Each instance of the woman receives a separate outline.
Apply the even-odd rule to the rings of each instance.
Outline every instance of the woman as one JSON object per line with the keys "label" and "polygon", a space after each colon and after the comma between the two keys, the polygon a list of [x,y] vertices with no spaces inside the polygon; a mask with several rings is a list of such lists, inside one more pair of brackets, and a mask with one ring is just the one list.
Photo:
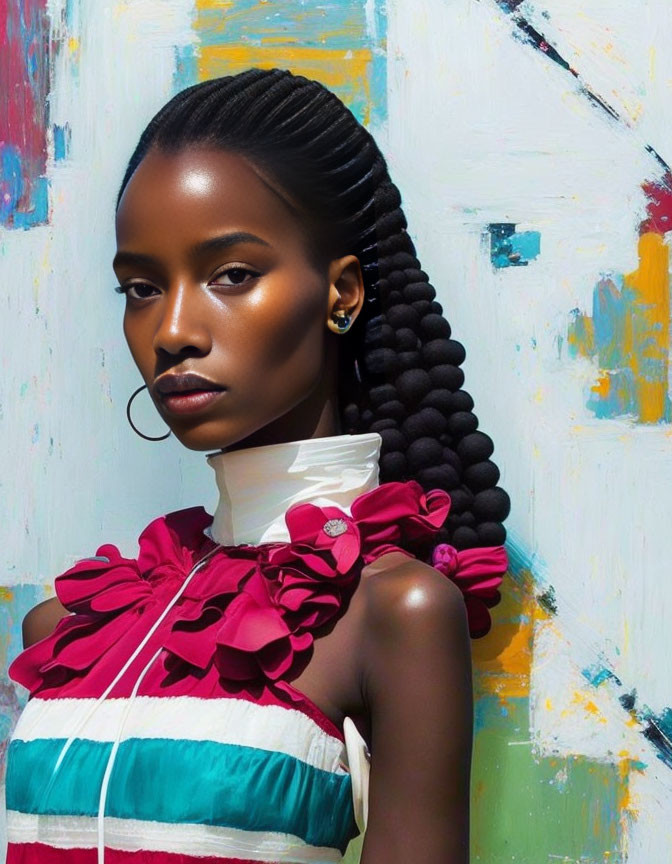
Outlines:
{"label": "woman", "polygon": [[138,559],[125,559],[108,543],[56,579],[57,597],[31,610],[24,623],[25,649],[9,672],[31,692],[10,744],[7,782],[9,862],[340,861],[347,842],[366,826],[361,864],[462,864],[467,861],[472,708],[468,636],[486,633],[506,562],[503,526],[509,503],[490,457],[493,443],[477,427],[459,365],[464,358],[414,252],[396,189],[374,140],[338,99],[320,84],[282,70],[255,70],[203,83],[179,93],[150,121],[130,161],[117,201],[115,271],[126,300],[124,335],[154,403],[173,433],[191,450],[209,450],[221,498],[214,516],[195,506],[157,518],[141,533]]}

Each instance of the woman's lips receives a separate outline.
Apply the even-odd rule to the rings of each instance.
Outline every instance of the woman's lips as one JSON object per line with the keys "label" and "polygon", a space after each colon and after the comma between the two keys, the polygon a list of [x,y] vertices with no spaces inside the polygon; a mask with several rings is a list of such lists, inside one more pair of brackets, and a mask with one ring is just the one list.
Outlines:
{"label": "woman's lips", "polygon": [[226,391],[224,390],[191,390],[187,391],[175,392],[161,395],[161,400],[163,404],[171,413],[178,414],[184,414],[198,411],[210,405]]}

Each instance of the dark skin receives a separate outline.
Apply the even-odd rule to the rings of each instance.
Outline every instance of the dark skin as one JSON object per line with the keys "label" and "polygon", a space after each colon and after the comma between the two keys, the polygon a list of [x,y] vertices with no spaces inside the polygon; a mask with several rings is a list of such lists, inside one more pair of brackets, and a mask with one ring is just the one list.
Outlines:
{"label": "dark skin", "polygon": [[[193,147],[174,155],[151,150],[136,170],[121,199],[116,222],[118,251],[113,265],[121,286],[127,288],[124,330],[130,351],[163,419],[186,448],[201,451],[232,449],[342,434],[337,407],[337,361],[340,335],[333,314],[343,309],[355,319],[364,302],[364,285],[358,260],[352,254],[317,264],[309,253],[305,228],[286,192],[244,157],[220,150]],[[369,818],[360,864],[465,864],[468,860],[469,786],[472,732],[470,645],[464,603],[459,589],[430,566],[399,553],[389,553],[366,567],[348,609],[331,630],[317,638],[311,659],[293,683],[341,728],[345,715],[353,718],[372,751]],[[197,413],[173,415],[151,391],[156,377],[167,372],[196,372],[227,388],[220,398]],[[68,611],[54,597],[31,610],[24,620],[24,646],[46,637]]]}

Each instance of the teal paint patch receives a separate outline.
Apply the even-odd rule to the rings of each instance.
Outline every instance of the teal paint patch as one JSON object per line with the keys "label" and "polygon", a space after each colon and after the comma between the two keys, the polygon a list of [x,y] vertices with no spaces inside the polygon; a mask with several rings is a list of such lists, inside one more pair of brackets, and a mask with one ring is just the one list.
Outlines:
{"label": "teal paint patch", "polygon": [[600,662],[585,668],[581,671],[583,676],[592,686],[597,687],[609,680],[613,680],[616,684],[620,686],[622,682],[613,672]]}
{"label": "teal paint patch", "polygon": [[623,352],[623,347],[626,340],[625,331],[627,317],[634,298],[631,291],[625,287],[622,274],[610,274],[610,276],[601,278],[594,287],[592,311],[595,349],[600,367],[604,369],[618,369],[627,362]]}
{"label": "teal paint patch", "polygon": [[54,145],[54,157],[55,161],[63,161],[68,157],[70,148],[71,136],[71,130],[69,124],[62,125],[54,125],[53,129]]}
{"label": "teal paint patch", "polygon": [[176,47],[174,50],[175,54],[175,66],[173,76],[173,92],[177,93],[198,82],[198,72],[196,47],[190,44],[189,45]]}
{"label": "teal paint patch", "polygon": [[531,261],[537,258],[540,253],[541,240],[540,233],[535,231],[517,232],[515,223],[492,223],[487,227],[491,238],[490,249],[490,255],[493,266],[498,269],[514,266],[526,266]]}

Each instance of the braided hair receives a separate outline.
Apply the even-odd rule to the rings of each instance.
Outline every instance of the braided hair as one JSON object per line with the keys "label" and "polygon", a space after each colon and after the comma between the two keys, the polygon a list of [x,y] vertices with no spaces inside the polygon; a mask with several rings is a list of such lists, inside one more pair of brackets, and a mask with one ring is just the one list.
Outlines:
{"label": "braided hair", "polygon": [[510,510],[509,495],[497,484],[501,472],[490,458],[494,449],[490,436],[479,430],[473,400],[463,388],[465,351],[461,343],[451,338],[451,329],[426,273],[421,269],[402,208],[400,193],[391,180],[384,157],[373,138],[335,94],[317,82],[281,69],[256,69],[199,83],[178,93],[151,119],[129,161],[117,200],[117,205],[131,176],[151,147],[172,153],[193,145],[212,146],[241,154],[269,172],[304,213],[316,254],[322,261],[352,253],[360,260],[367,302],[348,333],[340,337],[339,403],[343,429],[350,433],[377,432],[381,435],[380,482],[415,479],[426,490],[438,487],[450,493],[452,509],[436,541],[462,549],[502,545],[507,534],[502,524]]}

